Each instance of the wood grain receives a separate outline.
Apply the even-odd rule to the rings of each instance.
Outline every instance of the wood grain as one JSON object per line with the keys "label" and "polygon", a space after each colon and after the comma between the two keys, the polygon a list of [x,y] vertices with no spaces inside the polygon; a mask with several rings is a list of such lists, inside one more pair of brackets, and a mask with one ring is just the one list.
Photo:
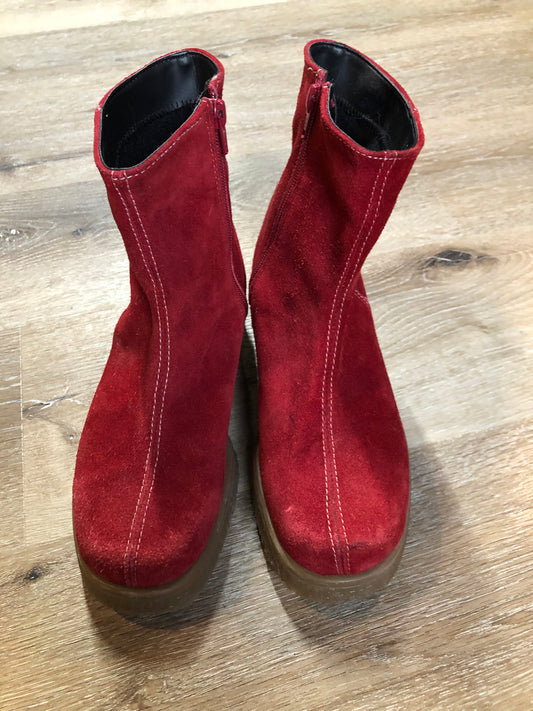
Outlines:
{"label": "wood grain", "polygon": [[[5,0],[0,17],[1,152],[0,157],[0,493],[0,708],[8,710],[287,709],[314,711],[345,709],[528,709],[533,697],[531,650],[533,401],[532,192],[531,52],[533,10],[528,2],[417,0],[395,3],[222,0],[134,2]],[[387,590],[366,601],[329,607],[298,599],[265,567],[252,514],[248,479],[254,427],[252,333],[245,347],[231,427],[242,473],[236,509],[222,556],[207,588],[192,608],[169,618],[130,621],[84,596],[71,537],[70,495],[77,441],[110,345],[113,327],[128,298],[128,262],[92,160],[92,111],[107,88],[150,59],[173,49],[197,45],[218,54],[225,66],[231,188],[234,216],[248,271],[262,218],[289,152],[290,128],[306,40],[322,36],[343,40],[370,54],[405,85],[421,111],[427,142],[380,240],[369,257],[364,272],[380,339],[410,444],[413,489],[411,525],[402,568]]]}

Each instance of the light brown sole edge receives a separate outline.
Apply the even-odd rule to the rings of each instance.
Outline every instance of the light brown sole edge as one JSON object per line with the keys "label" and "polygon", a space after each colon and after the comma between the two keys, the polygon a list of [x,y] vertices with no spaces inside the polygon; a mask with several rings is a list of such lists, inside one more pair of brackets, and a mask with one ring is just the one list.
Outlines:
{"label": "light brown sole edge", "polygon": [[228,437],[226,449],[225,477],[221,505],[204,551],[188,571],[175,580],[165,584],[148,588],[133,588],[112,583],[95,574],[87,565],[81,556],[75,538],[76,552],[84,586],[96,598],[123,615],[157,615],[170,613],[190,605],[205,586],[215,566],[224,542],[235,500],[238,481],[238,470],[237,459],[231,443]]}
{"label": "light brown sole edge", "polygon": [[276,571],[287,586],[296,593],[315,602],[338,602],[362,599],[371,595],[386,587],[399,566],[407,535],[407,522],[401,539],[393,551],[379,564],[361,573],[353,575],[320,575],[301,566],[288,555],[281,545],[271,521],[262,488],[259,464],[259,451],[255,453],[253,478],[254,504],[258,529],[267,562]]}

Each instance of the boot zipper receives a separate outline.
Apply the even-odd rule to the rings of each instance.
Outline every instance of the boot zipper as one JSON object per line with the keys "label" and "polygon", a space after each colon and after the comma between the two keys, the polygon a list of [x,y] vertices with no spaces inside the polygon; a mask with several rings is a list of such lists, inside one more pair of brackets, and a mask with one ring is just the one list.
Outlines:
{"label": "boot zipper", "polygon": [[248,307],[246,295],[235,273],[235,269],[233,261],[235,232],[232,217],[228,183],[229,179],[227,161],[225,157],[228,152],[228,147],[226,131],[226,115],[225,104],[222,98],[212,97],[215,123],[215,129],[219,139],[221,151],[218,155],[220,170],[220,175],[223,182],[221,188],[225,205],[225,215],[230,245],[230,263],[232,274],[246,312]]}
{"label": "boot zipper", "polygon": [[265,261],[270,248],[276,239],[278,233],[279,225],[286,207],[294,190],[298,183],[299,178],[304,162],[308,142],[315,119],[319,108],[321,91],[323,86],[327,86],[325,83],[315,82],[309,88],[306,100],[306,113],[300,138],[300,144],[298,148],[298,153],[292,170],[289,184],[281,201],[278,206],[274,217],[271,223],[270,234],[270,239],[263,249],[263,253],[261,261],[257,268],[250,278],[249,290],[259,273]]}
{"label": "boot zipper", "polygon": [[307,95],[306,102],[306,113],[302,135],[304,139],[312,116],[314,120],[314,112],[313,110],[316,105],[322,88],[322,84],[314,82],[310,87]]}
{"label": "boot zipper", "polygon": [[224,155],[227,155],[228,151],[228,145],[225,124],[226,126],[226,114],[224,101],[220,98],[213,98],[213,106],[218,134],[222,150]]}

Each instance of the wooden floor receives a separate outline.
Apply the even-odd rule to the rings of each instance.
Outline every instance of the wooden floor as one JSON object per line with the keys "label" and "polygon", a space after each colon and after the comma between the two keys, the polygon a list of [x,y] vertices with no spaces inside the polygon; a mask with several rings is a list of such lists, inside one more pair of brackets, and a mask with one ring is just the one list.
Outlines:
{"label": "wooden floor", "polygon": [[[7,711],[34,709],[96,711],[186,709],[304,710],[371,709],[532,709],[532,511],[533,419],[532,168],[530,148],[533,137],[531,88],[533,8],[529,2],[415,0],[411,2],[208,0],[113,2],[102,0],[3,0],[0,21],[0,134],[0,466],[0,709]],[[130,621],[84,596],[71,536],[71,481],[80,431],[109,349],[113,326],[128,300],[128,264],[91,156],[93,107],[109,87],[147,61],[170,50],[198,45],[216,54],[225,64],[231,187],[235,220],[248,271],[262,218],[289,151],[290,125],[302,68],[304,42],[315,37],[337,38],[367,52],[403,83],[420,109],[427,143],[403,191],[394,214],[364,269],[379,335],[408,436],[412,465],[412,518],[402,568],[386,592],[362,602],[332,606],[313,604],[290,593],[267,568],[258,541],[249,495],[250,409],[240,375],[232,432],[242,470],[238,501],[225,549],[209,585],[192,609],[169,619]]]}

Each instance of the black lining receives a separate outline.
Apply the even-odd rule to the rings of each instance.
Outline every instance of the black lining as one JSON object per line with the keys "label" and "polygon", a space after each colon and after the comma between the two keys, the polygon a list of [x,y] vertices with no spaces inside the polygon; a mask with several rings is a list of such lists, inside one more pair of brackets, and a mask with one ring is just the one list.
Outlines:
{"label": "black lining", "polygon": [[406,150],[417,144],[418,134],[415,120],[407,100],[385,75],[364,57],[354,50],[342,44],[333,42],[317,42],[310,47],[310,57],[327,72],[326,80],[330,82],[330,114],[333,121],[342,131],[364,148],[375,151],[392,150]]}
{"label": "black lining", "polygon": [[[150,124],[158,121],[158,127],[161,128],[163,119],[171,114],[177,114],[171,123],[180,125],[186,121],[193,112],[197,102],[192,102],[178,103],[167,109],[155,112],[130,128],[126,132],[117,143],[114,162],[115,165],[120,165],[125,162],[128,162],[127,158],[122,156],[123,152],[127,156],[137,152],[132,145],[136,140],[143,139],[141,133],[147,130]],[[156,142],[160,144],[164,142],[164,138]],[[182,115],[179,120],[177,117],[179,111]],[[151,130],[155,132],[153,126]],[[164,131],[165,136],[168,132]]]}
{"label": "black lining", "polygon": [[392,142],[389,132],[384,129],[382,125],[371,116],[363,113],[356,108],[347,100],[341,96],[337,95],[335,99],[336,106],[340,106],[344,116],[348,118],[354,128],[360,121],[363,125],[363,128],[359,128],[353,132],[359,134],[365,132],[369,132],[372,134],[370,143],[374,144],[377,143],[380,150],[386,150]]}
{"label": "black lining", "polygon": [[140,164],[162,145],[191,115],[204,95],[211,80],[219,72],[216,64],[203,54],[186,50],[157,60],[127,79],[112,91],[102,107],[100,142],[100,153],[102,161],[108,168],[116,170],[129,168]]}

